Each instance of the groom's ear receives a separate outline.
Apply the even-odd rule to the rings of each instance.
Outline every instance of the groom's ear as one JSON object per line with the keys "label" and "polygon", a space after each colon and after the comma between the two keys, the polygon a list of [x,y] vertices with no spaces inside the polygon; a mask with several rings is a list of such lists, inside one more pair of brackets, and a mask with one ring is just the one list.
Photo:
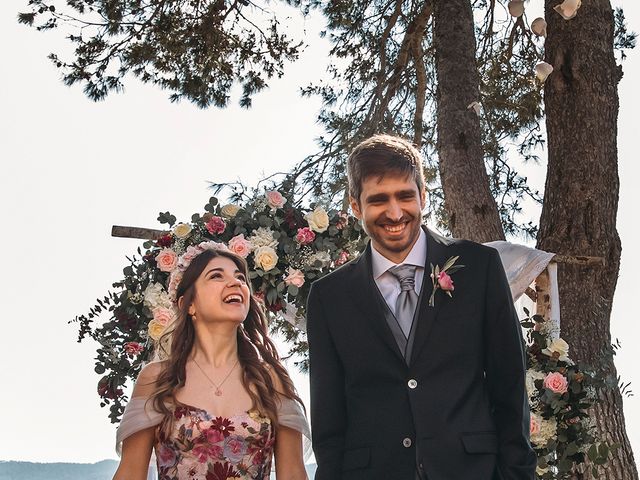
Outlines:
{"label": "groom's ear", "polygon": [[426,206],[426,189],[423,189],[421,193],[420,192],[421,210],[424,210]]}
{"label": "groom's ear", "polygon": [[350,206],[356,218],[361,219],[361,212],[359,203],[354,197],[350,196]]}

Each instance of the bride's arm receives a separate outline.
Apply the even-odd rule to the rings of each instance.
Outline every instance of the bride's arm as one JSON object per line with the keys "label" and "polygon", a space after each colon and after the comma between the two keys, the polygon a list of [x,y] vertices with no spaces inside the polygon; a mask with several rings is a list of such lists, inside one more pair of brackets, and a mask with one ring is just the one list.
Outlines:
{"label": "bride's arm", "polygon": [[155,440],[155,431],[162,415],[156,412],[150,416],[146,409],[147,403],[155,390],[157,377],[160,372],[160,367],[158,363],[151,363],[144,367],[137,379],[131,399],[124,414],[118,430],[118,442],[122,440],[120,464],[112,480],[147,480],[150,460]]}
{"label": "bride's arm", "polygon": [[276,480],[308,480],[303,460],[302,435],[298,430],[280,425],[276,433],[275,456]]}
{"label": "bride's arm", "polygon": [[155,427],[150,427],[139,431],[126,438],[122,444],[122,454],[119,466],[112,480],[147,480],[149,466],[155,435]]}

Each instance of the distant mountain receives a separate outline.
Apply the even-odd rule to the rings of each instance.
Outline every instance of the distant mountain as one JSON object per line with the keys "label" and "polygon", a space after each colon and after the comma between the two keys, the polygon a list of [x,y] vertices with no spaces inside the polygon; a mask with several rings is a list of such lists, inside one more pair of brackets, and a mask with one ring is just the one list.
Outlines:
{"label": "distant mountain", "polygon": [[[0,480],[112,480],[118,464],[117,460],[104,460],[93,464],[67,463],[40,463],[9,461],[0,461]],[[316,469],[316,464],[306,466],[307,472],[310,479],[312,479]],[[149,475],[150,480],[156,476]],[[272,479],[275,479],[275,474],[272,474]]]}
{"label": "distant mountain", "polygon": [[65,463],[38,463],[11,461],[0,461],[0,480],[111,480],[117,468],[118,462],[114,460],[104,460],[97,463],[91,464]]}

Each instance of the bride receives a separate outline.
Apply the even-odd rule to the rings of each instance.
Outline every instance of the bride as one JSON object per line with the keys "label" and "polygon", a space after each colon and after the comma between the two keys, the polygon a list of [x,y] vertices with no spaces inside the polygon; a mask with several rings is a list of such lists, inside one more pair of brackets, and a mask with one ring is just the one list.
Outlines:
{"label": "bride", "polygon": [[168,353],[167,359],[148,364],[140,373],[116,436],[122,457],[113,480],[146,480],[149,463],[154,450],[160,480],[204,479],[208,480],[247,479],[267,480],[270,475],[272,457],[275,457],[276,479],[307,480],[303,460],[302,434],[309,438],[309,429],[301,407],[301,402],[268,334],[264,312],[250,292],[247,263],[220,244],[204,242],[181,256],[179,273],[172,279],[179,313],[173,327],[160,341]]}

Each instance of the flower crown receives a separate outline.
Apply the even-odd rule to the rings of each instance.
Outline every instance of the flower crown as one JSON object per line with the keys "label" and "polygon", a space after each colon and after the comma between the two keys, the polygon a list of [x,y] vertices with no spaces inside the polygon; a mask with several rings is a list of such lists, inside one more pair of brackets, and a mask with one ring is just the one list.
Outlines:
{"label": "flower crown", "polygon": [[184,253],[178,259],[176,267],[171,273],[169,279],[168,292],[172,301],[176,304],[177,300],[176,295],[178,286],[183,277],[184,273],[194,259],[203,252],[208,250],[219,251],[230,251],[228,247],[225,244],[213,241],[205,241],[193,246],[189,246]]}

